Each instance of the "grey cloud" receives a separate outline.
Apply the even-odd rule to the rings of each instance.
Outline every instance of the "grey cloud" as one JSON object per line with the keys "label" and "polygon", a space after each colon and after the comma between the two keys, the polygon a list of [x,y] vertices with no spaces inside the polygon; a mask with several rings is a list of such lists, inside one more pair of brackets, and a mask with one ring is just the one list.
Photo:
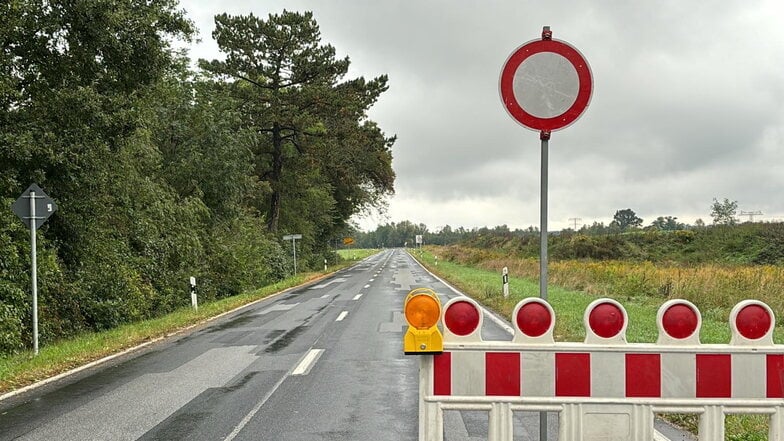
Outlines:
{"label": "grey cloud", "polygon": [[[502,109],[497,85],[502,63],[517,46],[540,35],[542,25],[551,25],[555,37],[570,42],[588,58],[595,81],[594,95],[585,115],[572,126],[554,133],[550,143],[550,205],[553,225],[565,224],[568,217],[582,217],[584,222],[610,218],[616,209],[632,208],[649,222],[657,216],[673,215],[690,222],[697,216],[709,220],[708,207],[713,197],[736,198],[742,206],[784,216],[784,152],[784,28],[780,25],[784,4],[774,1],[687,2],[676,0],[650,2],[484,1],[434,1],[284,0],[264,2],[229,0],[220,3],[186,0],[181,5],[202,17],[221,12],[266,14],[283,10],[313,10],[325,40],[352,59],[351,76],[389,74],[390,88],[370,114],[387,133],[399,135],[393,150],[397,195],[390,203],[390,214],[434,225],[459,225],[458,219],[477,225],[527,226],[538,223],[539,138],[536,133],[518,126]],[[424,220],[415,208],[428,203],[441,208]],[[207,42],[194,49],[197,57],[211,57]],[[212,23],[200,19],[204,39],[208,41]]]}

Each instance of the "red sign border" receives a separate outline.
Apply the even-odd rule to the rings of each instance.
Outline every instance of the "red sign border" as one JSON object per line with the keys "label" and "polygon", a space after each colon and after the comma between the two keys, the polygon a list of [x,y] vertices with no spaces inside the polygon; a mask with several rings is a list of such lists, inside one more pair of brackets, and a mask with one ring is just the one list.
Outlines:
{"label": "red sign border", "polygon": [[[556,131],[571,125],[580,117],[590,102],[593,88],[592,73],[589,65],[583,56],[578,50],[567,43],[557,39],[545,40],[536,39],[523,44],[512,53],[505,63],[500,76],[499,87],[501,98],[505,108],[509,115],[526,128],[538,131]],[[522,108],[515,97],[513,87],[514,75],[518,68],[528,57],[541,52],[552,52],[561,55],[571,63],[577,72],[579,84],[577,97],[571,107],[560,115],[550,118],[541,118],[530,114]]]}

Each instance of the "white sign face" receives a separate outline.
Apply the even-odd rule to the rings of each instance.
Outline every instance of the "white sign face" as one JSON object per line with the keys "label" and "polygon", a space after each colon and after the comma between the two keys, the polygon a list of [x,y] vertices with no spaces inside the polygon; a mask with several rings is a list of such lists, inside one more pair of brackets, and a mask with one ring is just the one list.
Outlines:
{"label": "white sign face", "polygon": [[423,242],[423,236],[421,235],[417,235],[415,236],[416,244],[422,244]]}
{"label": "white sign face", "polygon": [[548,39],[530,41],[517,48],[510,56],[504,64],[499,82],[499,90],[504,107],[511,117],[528,129],[539,131],[555,131],[568,126],[578,119],[589,104],[593,88],[592,74],[585,58],[573,47],[563,41]]}
{"label": "white sign face", "polygon": [[541,118],[552,118],[563,114],[573,105],[578,95],[580,83],[577,72],[571,62],[561,55],[553,52],[540,52],[527,58],[518,67],[514,74],[513,85],[514,94],[521,107],[531,115]]}

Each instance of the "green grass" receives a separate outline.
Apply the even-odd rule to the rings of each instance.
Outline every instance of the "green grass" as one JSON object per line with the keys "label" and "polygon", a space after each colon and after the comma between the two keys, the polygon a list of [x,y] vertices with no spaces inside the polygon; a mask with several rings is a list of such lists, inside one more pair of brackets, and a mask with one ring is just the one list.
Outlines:
{"label": "green grass", "polygon": [[[525,297],[539,297],[539,281],[510,277],[510,296],[505,300],[502,294],[502,282],[500,273],[440,260],[436,263],[435,256],[426,250],[411,252],[424,266],[485,306],[503,317],[510,319],[514,306]],[[556,315],[555,341],[583,341],[585,337],[583,318],[586,307],[599,296],[548,285],[548,300]],[[656,320],[658,309],[664,301],[660,298],[641,296],[617,299],[625,308],[628,314],[627,341],[634,343],[655,343],[659,335]],[[726,439],[732,441],[759,441],[767,439],[768,418],[757,415],[729,415],[725,421]],[[719,312],[703,312],[700,339],[702,343],[729,343],[731,334],[728,322],[719,318],[727,316]],[[698,421],[697,415],[667,415],[667,419],[684,428],[696,433]],[[781,343],[784,339],[784,332],[780,326],[774,330],[774,341]]]}
{"label": "green grass", "polygon": [[342,249],[337,251],[337,252],[341,259],[348,260],[361,260],[380,251],[379,249]]}
{"label": "green grass", "polygon": [[[41,347],[37,357],[30,351],[0,357],[0,395],[4,394],[140,344],[165,337],[206,321],[218,315],[285,290],[319,278],[325,274],[320,272],[299,274],[272,285],[210,303],[200,304],[198,311],[185,307],[162,317],[124,325],[101,333],[89,333]],[[327,274],[350,265],[355,261],[345,261],[328,269]],[[362,259],[378,250],[354,250]]]}

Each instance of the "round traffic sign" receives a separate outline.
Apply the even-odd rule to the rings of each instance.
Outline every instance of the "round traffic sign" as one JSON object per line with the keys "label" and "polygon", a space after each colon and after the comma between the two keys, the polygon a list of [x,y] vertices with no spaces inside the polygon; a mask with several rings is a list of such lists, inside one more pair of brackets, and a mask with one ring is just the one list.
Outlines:
{"label": "round traffic sign", "polygon": [[578,119],[590,102],[593,87],[590,66],[579,51],[563,41],[551,39],[529,41],[516,49],[506,61],[501,73],[499,88],[504,107],[512,117],[525,127],[539,131],[552,131],[564,128]]}

